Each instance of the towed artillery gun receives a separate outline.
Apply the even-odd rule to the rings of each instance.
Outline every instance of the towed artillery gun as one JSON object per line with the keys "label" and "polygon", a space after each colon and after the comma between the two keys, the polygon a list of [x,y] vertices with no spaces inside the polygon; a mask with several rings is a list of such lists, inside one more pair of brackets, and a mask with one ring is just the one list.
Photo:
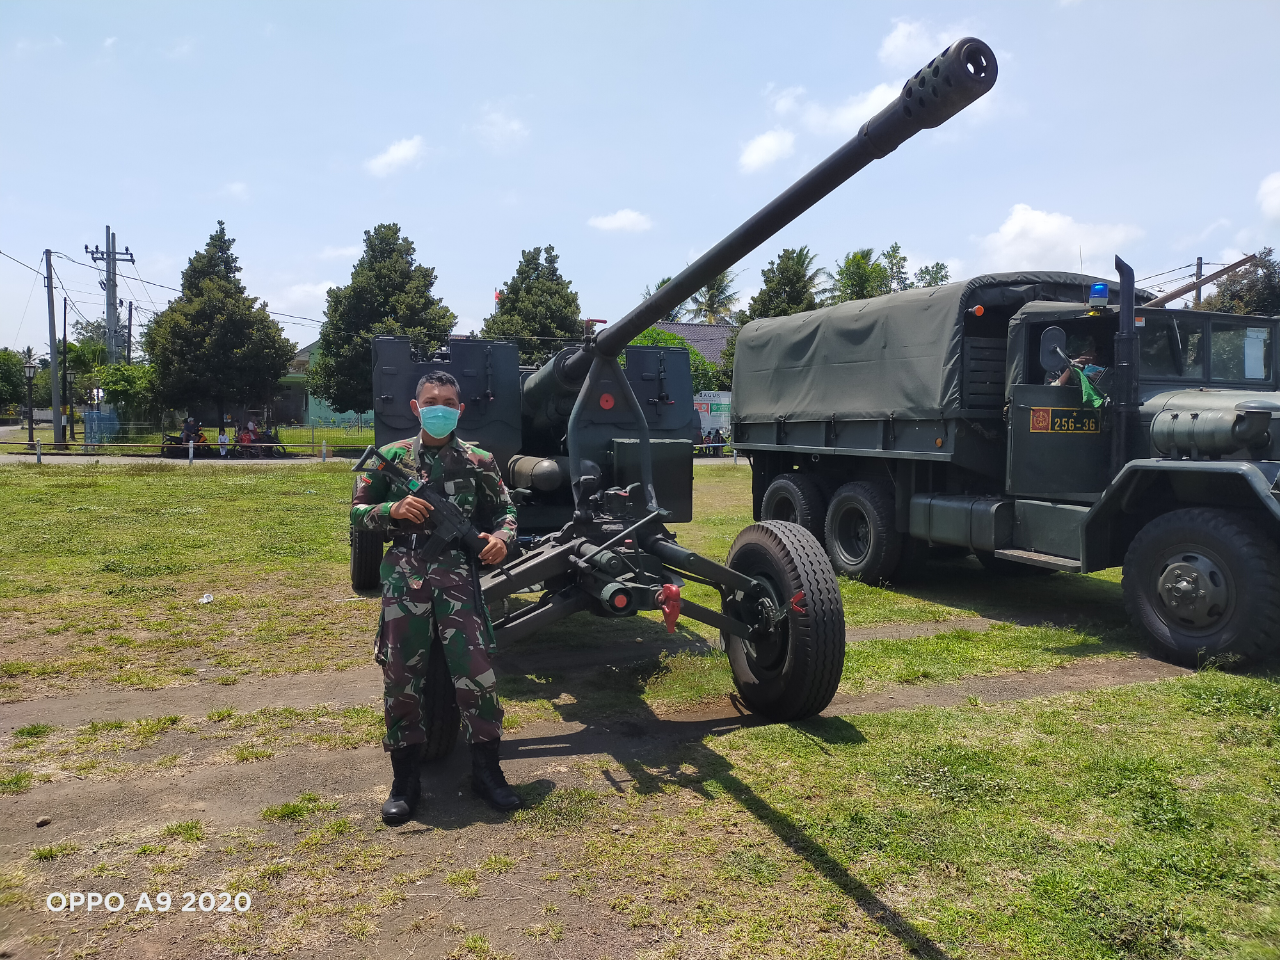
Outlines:
{"label": "towed artillery gun", "polygon": [[[485,600],[502,615],[492,622],[498,643],[524,638],[576,612],[624,618],[643,610],[660,611],[670,632],[681,615],[718,629],[742,700],[754,711],[776,721],[798,720],[821,712],[835,694],[844,661],[844,617],[839,587],[819,541],[794,523],[770,521],[753,524],[739,533],[724,565],[681,547],[665,523],[692,520],[692,459],[697,430],[686,351],[627,346],[630,341],[871,162],[883,157],[923,129],[937,127],[988,91],[996,81],[996,61],[988,45],[969,37],[949,46],[907,82],[900,94],[844,145],[624,317],[581,345],[564,349],[535,371],[520,370],[516,345],[478,340],[452,339],[447,353],[415,361],[404,338],[377,338],[373,345],[376,443],[412,436],[416,428],[407,406],[420,376],[430,370],[446,370],[458,377],[466,406],[458,434],[494,453],[518,502],[521,530],[552,528],[481,579]],[[453,699],[442,655],[432,655],[441,684],[429,753],[443,752],[452,743],[448,711]],[[353,530],[353,586],[374,587],[382,545]],[[721,597],[718,611],[680,595],[688,581],[714,588]],[[505,601],[516,594],[538,595],[536,601],[517,606]]]}

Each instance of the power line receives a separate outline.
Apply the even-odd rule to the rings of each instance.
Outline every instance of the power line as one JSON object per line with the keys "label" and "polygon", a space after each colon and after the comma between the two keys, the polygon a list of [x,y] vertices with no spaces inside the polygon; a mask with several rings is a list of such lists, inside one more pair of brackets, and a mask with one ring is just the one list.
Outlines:
{"label": "power line", "polygon": [[1168,269],[1141,279],[1135,282],[1140,283],[1165,275],[1179,270],[1188,269],[1194,267],[1194,262],[1177,267]]}
{"label": "power line", "polygon": [[22,316],[20,319],[17,329],[15,332],[14,347],[16,349],[21,329],[24,322],[27,311],[29,308],[30,301],[33,294],[35,285],[42,276],[41,271],[35,271],[36,275],[36,279],[34,279]]}
{"label": "power line", "polygon": [[38,269],[34,268],[0,250],[0,255],[37,274],[42,273]]}

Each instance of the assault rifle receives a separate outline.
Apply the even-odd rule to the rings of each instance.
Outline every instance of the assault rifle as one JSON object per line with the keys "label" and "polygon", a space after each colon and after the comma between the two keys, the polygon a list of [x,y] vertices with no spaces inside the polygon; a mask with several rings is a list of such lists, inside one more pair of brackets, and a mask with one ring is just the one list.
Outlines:
{"label": "assault rifle", "polygon": [[[379,472],[390,480],[392,492],[399,499],[411,496],[423,501],[431,507],[429,519],[434,527],[422,551],[427,560],[434,558],[452,542],[475,559],[488,543],[463,514],[460,508],[440,492],[384,455],[373,445],[369,445],[353,468],[353,472],[363,472],[371,476]],[[370,465],[370,461],[376,461],[376,465]]]}

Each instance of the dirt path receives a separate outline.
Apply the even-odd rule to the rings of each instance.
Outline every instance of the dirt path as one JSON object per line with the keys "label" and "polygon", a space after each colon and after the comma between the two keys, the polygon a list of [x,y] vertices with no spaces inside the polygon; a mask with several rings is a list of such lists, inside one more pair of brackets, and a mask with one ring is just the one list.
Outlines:
{"label": "dirt path", "polygon": [[[95,720],[127,720],[168,715],[199,716],[228,706],[244,713],[266,707],[307,707],[325,704],[337,708],[380,701],[380,669],[373,665],[337,672],[289,674],[230,685],[206,682],[152,690],[104,689],[0,704],[0,735],[11,734],[13,730],[36,721],[71,727]],[[503,652],[496,662],[500,672],[518,674],[585,671],[605,666],[623,667],[656,659],[660,654],[706,648],[702,643],[678,637],[667,639],[646,639],[581,648],[567,648],[555,644],[523,643]],[[885,638],[899,639],[926,636],[954,629],[984,630],[997,621],[980,618],[964,618],[933,623],[881,625],[847,630],[848,643]]]}

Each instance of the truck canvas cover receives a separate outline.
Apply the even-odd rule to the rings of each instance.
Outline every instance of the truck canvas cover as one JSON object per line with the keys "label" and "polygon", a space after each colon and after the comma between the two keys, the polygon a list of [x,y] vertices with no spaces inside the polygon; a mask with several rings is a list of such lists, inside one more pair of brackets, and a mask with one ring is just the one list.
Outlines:
{"label": "truck canvas cover", "polygon": [[1030,300],[1087,303],[1089,286],[1098,279],[1080,274],[1055,272],[987,274],[963,282],[904,291],[862,301],[852,301],[792,316],[751,321],[742,328],[736,344],[732,418],[749,422],[823,420],[936,419],[963,416],[962,385],[966,310],[983,305],[982,336],[1004,338],[1006,321]]}

